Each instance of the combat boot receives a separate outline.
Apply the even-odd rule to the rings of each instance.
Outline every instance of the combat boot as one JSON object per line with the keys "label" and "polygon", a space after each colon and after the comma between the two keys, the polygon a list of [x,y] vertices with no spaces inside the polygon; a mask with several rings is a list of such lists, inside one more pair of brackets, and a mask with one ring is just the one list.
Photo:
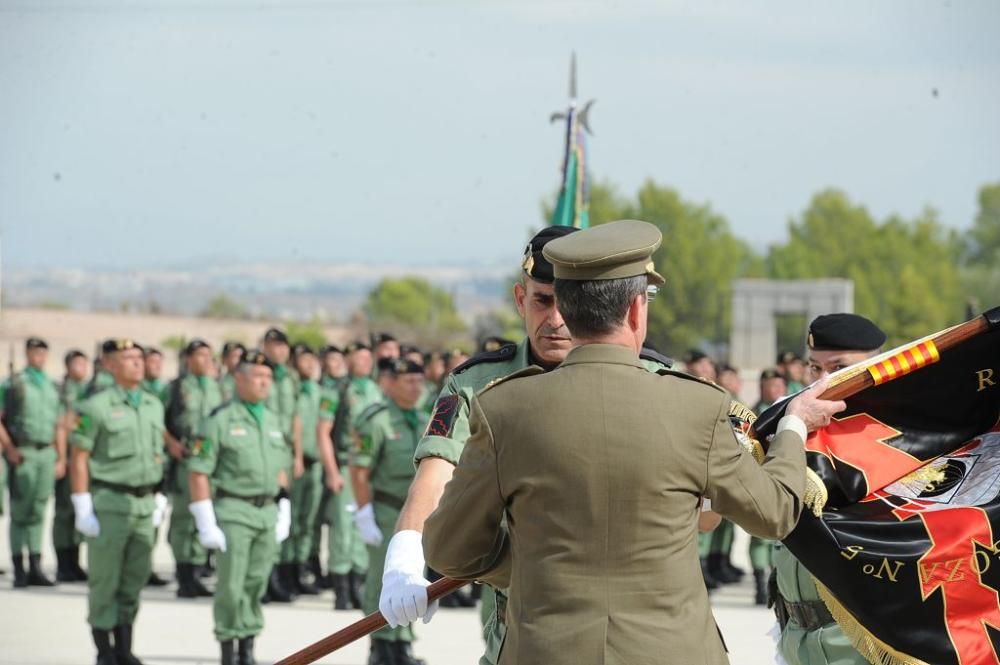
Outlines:
{"label": "combat boot", "polygon": [[76,582],[76,577],[69,564],[69,559],[71,550],[67,548],[56,549],[57,567],[56,581],[61,583],[64,582]]}
{"label": "combat boot", "polygon": [[331,578],[334,595],[334,610],[348,610],[352,609],[349,585],[348,575],[340,574],[331,574]]}
{"label": "combat boot", "polygon": [[730,555],[725,553],[721,555],[721,566],[727,573],[731,577],[735,577],[736,581],[740,581],[746,574],[744,570],[732,564]]}
{"label": "combat boot", "polygon": [[132,625],[120,625],[115,627],[114,632],[114,652],[117,665],[142,665],[142,663],[132,652]]}
{"label": "combat boot", "polygon": [[309,570],[312,574],[316,585],[320,590],[327,590],[332,588],[332,582],[329,575],[323,573],[319,555],[318,554],[310,557],[307,565]]}
{"label": "combat boot", "polygon": [[348,579],[350,598],[352,604],[357,610],[362,607],[363,586],[366,576],[366,571],[358,571],[352,570],[348,575]]}
{"label": "combat boot", "polygon": [[82,568],[79,563],[79,545],[67,549],[67,554],[68,558],[67,563],[68,568],[71,570],[77,581],[87,581],[88,577],[87,573]]}
{"label": "combat boot", "polygon": [[281,582],[279,567],[275,565],[271,571],[268,582],[267,595],[269,602],[290,603],[293,599],[291,595],[284,587]]}
{"label": "combat boot", "polygon": [[368,665],[396,665],[396,660],[394,650],[394,643],[386,640],[375,639],[371,639],[371,644]]}
{"label": "combat boot", "polygon": [[724,554],[720,552],[708,554],[708,570],[718,583],[725,585],[734,583],[739,581],[739,577],[727,569],[724,565]]}
{"label": "combat boot", "polygon": [[40,558],[40,554],[29,554],[29,569],[27,577],[27,584],[31,586],[49,587],[53,587],[54,583],[44,575],[41,569]]}
{"label": "combat boot", "polygon": [[151,571],[149,578],[147,581],[146,585],[153,587],[160,587],[165,586],[169,583],[167,581],[157,575],[155,571]]}
{"label": "combat boot", "polygon": [[394,660],[393,665],[426,665],[426,661],[415,657],[412,654],[410,642],[402,641],[397,641],[392,643],[393,654]]}
{"label": "combat boot", "polygon": [[710,591],[717,589],[720,585],[719,583],[711,573],[709,569],[707,559],[702,557],[700,560],[701,569],[706,588]]}
{"label": "combat boot", "polygon": [[176,575],[178,584],[178,588],[176,592],[177,597],[182,598],[189,598],[208,597],[212,596],[212,592],[207,589],[195,575],[195,568],[194,564],[188,563],[178,563]]}
{"label": "combat boot", "polygon": [[767,574],[764,570],[758,569],[754,569],[755,592],[754,601],[755,605],[764,606],[767,604],[768,595],[767,582]]}
{"label": "combat boot", "polygon": [[277,567],[279,580],[281,585],[286,591],[293,601],[298,597],[299,593],[297,587],[298,580],[296,574],[295,565],[292,563],[280,563]]}
{"label": "combat boot", "polygon": [[92,631],[92,637],[97,650],[97,656],[96,665],[117,665],[116,658],[111,643],[111,631],[93,628]]}
{"label": "combat boot", "polygon": [[221,654],[221,665],[237,665],[235,646],[235,640],[228,640],[220,642]]}
{"label": "combat boot", "polygon": [[306,567],[303,563],[293,563],[293,578],[295,581],[295,587],[299,594],[306,595],[317,595],[321,592],[316,584],[308,579]]}
{"label": "combat boot", "polygon": [[242,638],[238,640],[238,665],[256,665],[254,654],[254,636]]}
{"label": "combat boot", "polygon": [[24,588],[28,586],[27,577],[25,573],[24,566],[23,555],[19,553],[12,556],[13,570],[14,573],[13,588]]}

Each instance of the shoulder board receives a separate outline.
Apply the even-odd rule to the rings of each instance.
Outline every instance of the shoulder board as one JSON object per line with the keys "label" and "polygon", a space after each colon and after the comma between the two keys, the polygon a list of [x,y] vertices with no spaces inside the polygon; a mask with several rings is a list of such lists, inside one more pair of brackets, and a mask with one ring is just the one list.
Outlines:
{"label": "shoulder board", "polygon": [[228,400],[223,402],[214,408],[209,412],[209,417],[213,417],[224,409],[231,405],[233,402],[232,400]]}
{"label": "shoulder board", "polygon": [[365,408],[357,417],[357,422],[359,425],[370,420],[379,413],[389,408],[388,402],[377,402],[379,403],[372,404]]}
{"label": "shoulder board", "polygon": [[728,414],[733,419],[751,424],[755,422],[757,417],[753,410],[738,400],[732,399],[730,403]]}
{"label": "shoulder board", "polygon": [[501,384],[511,380],[545,373],[544,369],[536,365],[532,365],[502,377],[498,377],[493,379],[476,394],[481,394]]}
{"label": "shoulder board", "polygon": [[517,344],[507,344],[494,351],[478,353],[452,370],[452,374],[459,374],[475,365],[483,363],[509,361],[516,355],[517,349]]}
{"label": "shoulder board", "polygon": [[639,355],[641,359],[656,362],[663,365],[666,368],[670,368],[675,364],[673,359],[661,354],[653,349],[646,347],[642,347]]}
{"label": "shoulder board", "polygon": [[673,376],[692,381],[711,387],[720,392],[728,394],[726,390],[717,384],[709,380],[698,377],[682,372],[670,369],[659,369],[656,373],[662,376]]}

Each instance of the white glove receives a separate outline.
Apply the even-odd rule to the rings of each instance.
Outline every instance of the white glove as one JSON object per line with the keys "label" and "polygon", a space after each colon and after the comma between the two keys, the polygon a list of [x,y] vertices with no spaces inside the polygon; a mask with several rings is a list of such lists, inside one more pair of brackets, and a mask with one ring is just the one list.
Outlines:
{"label": "white glove", "polygon": [[367,545],[375,547],[379,546],[383,540],[383,536],[375,521],[373,503],[369,503],[357,510],[353,517],[354,522],[359,530],[362,541]]}
{"label": "white glove", "polygon": [[201,545],[207,549],[216,549],[226,552],[226,539],[224,534],[217,524],[213,506],[209,499],[204,499],[189,504],[189,509],[195,520],[198,532],[198,539]]}
{"label": "white glove", "polygon": [[426,588],[430,583],[424,576],[425,561],[422,546],[422,534],[414,530],[403,530],[392,537],[388,546],[382,580],[383,584],[379,602],[379,609],[391,628],[408,624],[422,617],[425,624],[429,622],[438,608],[438,601],[434,602],[428,606],[428,596]]}
{"label": "white glove", "polygon": [[155,506],[152,515],[152,524],[155,529],[162,524],[168,505],[168,499],[163,493],[156,493],[154,497],[154,502]]}
{"label": "white glove", "polygon": [[96,538],[100,533],[100,525],[96,515],[93,510],[92,495],[88,492],[71,494],[70,498],[74,507],[75,517],[75,528],[85,536]]}
{"label": "white glove", "polygon": [[285,498],[280,498],[277,503],[278,515],[275,529],[276,535],[276,542],[280,544],[286,540],[289,536],[291,524],[291,508],[289,499]]}

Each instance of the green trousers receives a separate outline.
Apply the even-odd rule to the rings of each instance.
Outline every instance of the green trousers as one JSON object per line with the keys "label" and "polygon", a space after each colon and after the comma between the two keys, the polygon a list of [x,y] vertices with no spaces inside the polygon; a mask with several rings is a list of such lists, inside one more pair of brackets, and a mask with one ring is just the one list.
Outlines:
{"label": "green trousers", "polygon": [[259,508],[239,499],[226,498],[217,500],[215,504],[217,519],[226,539],[226,551],[216,555],[217,582],[213,603],[214,630],[217,641],[225,641],[259,635],[264,625],[261,600],[267,588],[269,574],[277,552],[275,529],[277,510],[275,504],[271,503]]}
{"label": "green trousers", "polygon": [[42,448],[22,447],[18,449],[23,458],[22,463],[16,466],[9,465],[10,516],[10,542],[12,554],[16,556],[22,555],[23,549],[27,548],[30,554],[40,554],[45,513],[48,501],[53,492],[55,479],[54,466],[57,455],[52,445]]}
{"label": "green trousers", "polygon": [[76,531],[74,525],[75,515],[73,505],[70,498],[71,489],[68,469],[67,474],[61,479],[56,481],[54,495],[54,514],[52,528],[52,536],[53,546],[57,551],[78,546],[83,540],[82,535]]}
{"label": "green trousers", "polygon": [[751,563],[752,569],[756,571],[765,571],[771,569],[773,558],[773,549],[774,541],[760,538],[752,535],[749,545],[749,556]]}
{"label": "green trousers", "polygon": [[485,644],[484,654],[479,661],[479,665],[497,665],[506,634],[506,625],[505,618],[497,616],[497,597],[504,594],[488,585],[483,585],[480,612],[483,625],[483,637]]}
{"label": "green trousers", "polygon": [[[379,600],[382,588],[382,579],[388,544],[400,514],[400,510],[380,503],[375,503],[374,508],[376,523],[384,537],[382,543],[377,547],[368,546],[369,563],[362,601],[362,609],[366,615],[378,611]],[[385,627],[371,634],[372,639],[412,642],[415,638],[412,623],[394,628]]]}
{"label": "green trousers", "polygon": [[193,517],[188,509],[190,500],[188,464],[184,461],[176,462],[176,467],[171,485],[171,505],[170,520],[167,536],[176,564],[204,564],[207,558],[207,553],[197,540],[197,528]]}
{"label": "green trousers", "polygon": [[312,551],[312,543],[315,533],[319,509],[324,487],[322,465],[315,462],[306,467],[302,476],[292,482],[290,497],[291,503],[291,526],[289,536],[281,546],[281,560],[285,563],[306,563]]}
{"label": "green trousers", "polygon": [[[328,542],[328,570],[330,574],[342,575],[353,571],[363,571],[369,568],[369,554],[353,521],[353,512],[347,509],[354,504],[355,500],[347,469],[343,468],[344,488],[337,494],[330,495],[327,506],[329,523]],[[395,529],[394,522],[388,531],[383,531],[387,541]],[[381,573],[379,573],[379,584],[381,584]]]}
{"label": "green trousers", "polygon": [[108,630],[116,626],[133,624],[139,607],[139,594],[149,578],[151,570],[151,556],[154,540],[154,530],[150,515],[133,515],[108,512],[97,509],[96,513],[100,526],[100,534],[95,538],[87,538],[88,566],[88,599],[89,611],[88,622],[94,628]]}
{"label": "green trousers", "polygon": [[714,554],[722,553],[728,556],[731,552],[734,536],[734,528],[733,523],[728,520],[723,519],[717,528],[710,532],[711,538],[709,549],[709,553]]}
{"label": "green trousers", "polygon": [[698,546],[699,558],[704,559],[710,553],[712,538],[712,532],[699,532],[698,537]]}

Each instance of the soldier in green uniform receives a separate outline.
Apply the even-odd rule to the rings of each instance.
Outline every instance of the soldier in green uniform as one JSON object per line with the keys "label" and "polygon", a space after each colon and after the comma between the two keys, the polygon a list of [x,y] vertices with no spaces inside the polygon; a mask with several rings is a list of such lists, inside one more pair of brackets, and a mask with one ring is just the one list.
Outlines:
{"label": "soldier in green uniform", "polygon": [[[775,543],[773,559],[777,595],[773,600],[780,630],[779,655],[790,665],[865,665],[868,661],[858,653],[819,597],[813,578],[797,559],[780,543]],[[885,333],[869,320],[859,315],[839,313],[817,317],[810,325],[807,339],[809,352],[806,379],[811,382],[819,381],[829,374],[877,355],[886,339]]]}
{"label": "soldier in green uniform", "polygon": [[374,361],[377,367],[378,361],[382,359],[395,359],[401,357],[402,348],[397,339],[391,334],[387,332],[380,332],[372,335],[372,353]]}
{"label": "soldier in green uniform", "polygon": [[110,360],[103,352],[103,348],[108,347],[108,342],[112,342],[115,340],[106,340],[101,346],[100,354],[95,358],[93,374],[85,392],[83,397],[89,397],[98,392],[114,385],[115,381],[108,367]]}
{"label": "soldier in green uniform", "polygon": [[348,373],[347,381],[338,388],[326,389],[321,400],[317,433],[317,440],[325,474],[325,483],[331,494],[327,504],[327,517],[330,527],[328,542],[328,569],[334,594],[334,610],[344,610],[361,607],[361,587],[369,565],[368,552],[353,521],[356,505],[350,476],[346,471],[349,452],[353,443],[351,435],[356,419],[368,408],[383,401],[383,395],[371,378],[373,360],[370,348],[360,340],[347,345],[345,350]]}
{"label": "soldier in green uniform", "polygon": [[[202,424],[189,461],[191,500],[189,510],[196,520],[199,540],[204,547],[218,550],[218,581],[213,606],[215,638],[221,643],[222,665],[252,665],[255,637],[260,634],[264,624],[261,603],[279,544],[288,536],[292,511],[287,496],[287,449],[280,419],[264,405],[273,379],[273,368],[264,353],[252,349],[244,355],[235,374],[236,398],[220,406]],[[215,489],[214,508],[211,497],[213,485]]]}
{"label": "soldier in green uniform", "polygon": [[228,401],[234,398],[235,394],[235,381],[234,372],[246,350],[245,346],[239,342],[227,341],[223,346],[221,359],[222,369],[219,378],[219,383],[223,401]]}
{"label": "soldier in green uniform", "polygon": [[167,476],[172,505],[168,538],[175,561],[178,586],[176,594],[180,598],[193,598],[213,595],[201,582],[196,569],[206,563],[206,553],[197,540],[197,530],[192,517],[187,508],[190,492],[187,484],[191,451],[201,423],[222,401],[220,388],[212,376],[213,362],[211,347],[203,339],[195,338],[189,342],[184,351],[186,371],[171,383],[167,391],[166,420],[168,451],[172,459]]}
{"label": "soldier in green uniform", "polygon": [[306,575],[323,487],[323,468],[319,461],[317,442],[317,430],[321,393],[317,379],[319,374],[318,358],[312,348],[305,344],[296,344],[293,355],[298,378],[299,389],[296,412],[301,424],[301,443],[304,469],[302,475],[292,481],[291,486],[292,526],[290,535],[281,548],[281,564],[283,571],[283,581],[299,594],[316,595],[320,590]]}
{"label": "soldier in green uniform", "polygon": [[[424,522],[434,509],[444,487],[450,479],[469,434],[469,409],[474,395],[491,382],[532,365],[551,370],[563,361],[571,346],[570,335],[556,306],[551,265],[543,256],[543,247],[550,241],[576,231],[573,227],[547,227],[529,241],[522,260],[522,278],[513,287],[515,305],[525,324],[527,337],[516,345],[506,345],[493,352],[478,354],[447,376],[429,424],[416,452],[417,473],[388,549],[379,608],[391,626],[402,625],[421,617],[428,622],[437,604],[427,605],[425,569],[421,539]],[[506,630],[505,618],[506,596],[488,587],[482,593],[482,613],[486,651],[479,663],[495,664]],[[673,361],[645,348],[641,356],[643,364],[652,371],[670,366]],[[415,607],[420,611],[406,610]]]}
{"label": "soldier in green uniform", "polygon": [[[61,412],[58,390],[43,370],[48,354],[48,344],[43,340],[33,337],[26,341],[27,367],[12,378],[4,396],[4,414],[5,430],[0,436],[8,466],[8,484],[10,496],[10,542],[14,573],[14,587],[39,586],[52,586],[53,582],[43,575],[40,564],[43,523],[48,501],[53,492],[55,481],[66,475],[65,447],[57,451],[56,431]],[[29,567],[25,574],[23,550],[28,549]]]}
{"label": "soldier in green uniform", "polygon": [[[426,424],[428,414],[415,410],[423,385],[423,366],[410,360],[400,358],[390,361],[389,378],[386,382],[386,401],[368,410],[358,422],[350,460],[350,473],[358,507],[354,520],[365,543],[369,548],[370,563],[361,607],[367,615],[378,610],[383,570],[388,543],[382,534],[391,532],[395,525],[415,472],[412,462],[416,447]],[[369,662],[373,665],[415,665],[421,662],[413,658],[409,647],[415,636],[410,625],[387,627],[372,634],[371,657]]]}
{"label": "soldier in green uniform", "polygon": [[[52,539],[57,558],[57,581],[62,582],[86,581],[87,576],[79,564],[79,546],[82,541],[82,536],[74,527],[74,514],[70,497],[71,492],[69,472],[63,478],[56,481],[55,490],[55,506],[52,530]],[[68,435],[72,428],[76,406],[84,397],[87,385],[88,358],[81,350],[73,349],[64,356],[66,374],[60,389],[60,398],[62,409],[62,414],[57,430],[57,448],[66,451],[68,447]]]}
{"label": "soldier in green uniform", "polygon": [[[297,479],[304,473],[304,464],[301,446],[301,424],[296,415],[298,389],[295,373],[288,367],[291,351],[288,338],[284,331],[277,328],[269,328],[264,335],[262,350],[273,367],[273,381],[266,402],[267,408],[279,418],[286,446],[287,473],[290,479]],[[277,552],[273,568],[269,578],[268,587],[265,602],[292,602],[297,594],[288,577],[286,568],[280,568]]]}
{"label": "soldier in green uniform", "polygon": [[155,507],[154,494],[162,479],[164,410],[160,401],[140,388],[143,372],[143,350],[130,339],[106,341],[101,349],[115,383],[78,404],[75,429],[70,437],[72,502],[75,510],[75,526],[87,539],[89,579],[88,584],[89,623],[98,653],[97,665],[135,665],[140,663],[132,653],[133,625],[138,611],[140,591],[150,576],[154,530],[163,514]]}
{"label": "soldier in green uniform", "polygon": [[163,359],[162,352],[158,349],[154,347],[144,347],[144,378],[141,384],[141,388],[155,396],[163,402],[166,402],[167,395],[166,386],[162,379],[162,367]]}

